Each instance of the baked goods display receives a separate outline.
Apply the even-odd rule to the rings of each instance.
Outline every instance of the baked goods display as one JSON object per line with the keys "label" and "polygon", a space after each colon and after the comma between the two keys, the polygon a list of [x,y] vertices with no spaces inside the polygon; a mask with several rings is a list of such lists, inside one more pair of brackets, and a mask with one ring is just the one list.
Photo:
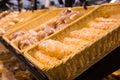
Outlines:
{"label": "baked goods display", "polygon": [[[1,17],[0,22],[0,35],[1,35],[5,34],[6,30],[6,28],[10,27],[14,25],[19,22],[23,21],[25,19],[21,18],[18,18],[19,12],[12,12],[7,15],[3,17]],[[6,12],[6,14],[7,14],[7,13]]]}
{"label": "baked goods display", "polygon": [[30,46],[44,38],[50,35],[59,30],[61,30],[61,28],[62,28],[66,25],[70,23],[74,20],[80,17],[81,15],[82,14],[78,11],[75,11],[70,8],[66,9],[65,9],[60,12],[58,16],[52,19],[51,19],[45,23],[40,25],[38,30],[32,30],[32,29],[28,31],[19,31],[14,33],[9,36],[9,40],[14,44],[21,50],[25,49]]}
{"label": "baked goods display", "polygon": [[[79,17],[83,15],[78,11],[72,10],[70,9],[72,8],[65,9],[60,12],[58,16],[55,17],[55,16],[48,17],[47,14],[45,19],[41,20],[40,17],[35,19],[19,28],[15,29],[17,30],[12,31],[4,36],[2,36],[4,40],[1,39],[1,42],[6,42],[4,45],[21,59],[24,57],[22,61],[26,61],[25,64],[29,65],[30,68],[28,68],[31,72],[35,73],[35,77],[41,76],[46,78],[46,77],[51,80],[71,80],[73,79],[84,72],[93,65],[108,54],[111,51],[119,45],[119,29],[120,31],[119,22],[120,22],[119,18],[114,18],[111,15],[119,13],[117,9],[119,10],[118,6],[116,6],[112,8],[112,5],[103,5],[99,7],[98,7],[89,13],[80,18]],[[104,9],[109,7],[112,9],[107,9],[107,10],[103,12]],[[54,13],[56,14],[57,13],[58,15],[59,9],[58,11]],[[2,29],[1,30],[2,33],[5,33]],[[33,70],[32,72],[30,69],[31,67]],[[33,21],[34,24],[30,23]],[[45,15],[41,17],[42,19]],[[72,21],[77,20],[74,22]],[[51,13],[53,13],[52,10]]]}
{"label": "baked goods display", "polygon": [[[79,50],[81,50],[86,47],[93,42],[105,35],[108,31],[109,30],[110,30],[113,25],[117,25],[118,23],[117,24],[117,19],[115,19],[99,17],[100,18],[96,18],[92,21],[90,21],[89,25],[81,29],[71,31],[70,33],[69,31],[69,35],[65,36],[63,39],[59,40],[50,39],[42,41],[37,45],[37,49],[35,46],[35,49],[31,49],[28,53],[30,54],[34,54],[34,56],[41,64],[46,65],[47,63],[47,66],[43,66],[47,68],[43,68],[45,69],[49,69],[48,68],[48,64],[50,68],[51,64],[52,66],[61,61],[66,57],[69,56],[75,52]],[[96,19],[98,24],[97,24],[93,26],[91,25],[94,23],[96,23]]]}

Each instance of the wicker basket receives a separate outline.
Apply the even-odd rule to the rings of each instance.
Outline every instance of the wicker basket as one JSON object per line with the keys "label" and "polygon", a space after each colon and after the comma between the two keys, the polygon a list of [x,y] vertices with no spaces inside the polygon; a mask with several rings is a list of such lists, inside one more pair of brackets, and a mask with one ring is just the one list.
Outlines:
{"label": "wicker basket", "polygon": [[[91,42],[88,46],[83,48],[82,50],[78,50],[76,51],[72,54],[66,57],[61,60],[62,62],[57,65],[54,65],[51,69],[45,70],[43,69],[44,65],[41,65],[41,64],[37,59],[32,56],[35,53],[30,54],[29,51],[31,51],[36,48],[39,43],[33,46],[25,51],[24,56],[37,67],[41,69],[47,76],[49,79],[50,80],[72,80],[76,77],[81,74],[90,67],[97,62],[107,55],[107,54],[113,50],[117,47],[120,46],[120,20],[118,24],[119,25],[115,25],[114,28],[105,33],[102,37],[100,37],[96,40],[93,42]],[[118,3],[119,4],[115,3],[117,4],[106,4],[102,5],[93,11],[86,15],[82,17],[78,20],[73,23],[69,24],[67,27],[56,33],[50,36],[43,40],[51,39],[56,40],[61,40],[71,32],[71,31],[80,29],[87,25],[88,22],[98,17],[110,17],[115,16],[115,15],[120,13],[120,4]]]}
{"label": "wicker basket", "polygon": [[[30,22],[27,24],[21,26],[17,26],[21,28],[19,28],[4,35],[3,38],[17,50],[19,51],[17,52],[21,52],[21,53],[25,51],[25,49],[23,50],[18,49],[18,47],[14,45],[14,44],[10,42],[8,38],[11,34],[21,30],[26,31],[32,29],[36,29],[34,30],[39,29],[39,25],[44,23],[49,20],[57,16],[58,16],[58,14],[62,9],[61,8],[59,9],[52,10],[35,19]],[[79,11],[83,14],[84,14],[94,9],[95,7],[96,6],[91,6],[90,8],[89,6],[87,10],[86,10],[81,7],[72,8],[75,10]],[[73,20],[73,22],[74,22],[74,21]],[[31,23],[32,23],[32,24],[31,25]]]}
{"label": "wicker basket", "polygon": [[[21,18],[19,19],[24,18],[24,21],[23,22],[19,22],[16,24],[12,26],[8,27],[5,28],[6,33],[11,31],[17,28],[18,28],[18,26],[25,24],[35,18],[39,16],[40,15],[41,16],[44,12],[45,14],[46,10],[37,10],[33,12],[32,11],[24,12],[19,13],[18,18]],[[0,43],[0,52],[4,52],[8,50]],[[2,26],[1,25],[1,27],[2,27]]]}
{"label": "wicker basket", "polygon": [[24,24],[37,17],[38,17],[39,14],[41,16],[44,12],[45,14],[46,10],[38,10],[33,12],[31,11],[23,12],[19,13],[18,17],[16,18],[25,19],[21,22],[19,22],[13,26],[8,27],[4,30],[7,32],[11,31],[12,30],[13,30],[19,26]]}

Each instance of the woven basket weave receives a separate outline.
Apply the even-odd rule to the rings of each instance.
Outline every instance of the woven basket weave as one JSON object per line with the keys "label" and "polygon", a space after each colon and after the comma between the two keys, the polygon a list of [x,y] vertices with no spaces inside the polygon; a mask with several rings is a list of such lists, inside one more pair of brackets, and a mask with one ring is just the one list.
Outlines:
{"label": "woven basket weave", "polygon": [[[41,16],[35,19],[24,25],[18,26],[19,28],[4,35],[3,38],[9,43],[17,50],[22,53],[23,51],[24,53],[25,49],[23,50],[18,49],[18,47],[14,45],[14,44],[10,42],[8,38],[11,34],[21,30],[26,31],[32,29],[37,30],[35,29],[39,29],[39,25],[44,23],[49,20],[57,16],[58,16],[58,15],[62,9],[54,9],[56,10],[52,10],[48,12],[47,12]],[[90,8],[89,6],[87,10],[86,10],[81,7],[72,8],[75,10],[79,11],[83,14],[84,14],[94,9],[95,7],[96,6],[91,6]],[[74,21],[73,20],[73,22],[74,22]]]}
{"label": "woven basket weave", "polygon": [[[37,67],[41,69],[42,69],[43,72],[48,76],[49,80],[72,80],[76,77],[81,74],[90,67],[104,57],[110,52],[116,48],[116,47],[120,46],[120,20],[118,24],[119,25],[115,25],[114,28],[105,33],[102,37],[100,37],[96,40],[92,42],[86,47],[85,46],[82,50],[78,50],[76,51],[72,54],[68,56],[61,60],[62,62],[56,65],[55,65],[51,68],[47,70],[44,70],[44,65],[41,65],[41,64],[37,59],[32,56],[35,53],[30,54],[29,51],[31,51],[36,48],[39,43],[33,46],[25,51],[24,56],[30,61]],[[89,21],[93,20],[98,17],[112,17],[114,15],[115,17],[115,15],[120,13],[120,4],[118,3],[114,4],[106,4],[102,5],[93,11],[86,15],[82,17],[78,20],[75,22],[70,24],[65,28],[58,32],[44,39],[45,40],[50,39],[57,40],[61,40],[68,35],[71,31],[80,29],[86,26]]]}

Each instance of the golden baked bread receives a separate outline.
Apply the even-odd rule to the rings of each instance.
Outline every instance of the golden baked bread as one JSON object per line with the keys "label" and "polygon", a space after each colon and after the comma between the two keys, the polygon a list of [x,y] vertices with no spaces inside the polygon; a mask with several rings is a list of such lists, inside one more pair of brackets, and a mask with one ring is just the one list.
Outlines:
{"label": "golden baked bread", "polygon": [[79,30],[77,30],[70,32],[70,37],[75,38],[82,39],[88,41],[92,41],[96,39],[104,33],[104,31],[102,30],[91,28],[83,28]]}
{"label": "golden baked bread", "polygon": [[52,57],[56,57],[57,59],[61,59],[70,54],[71,54],[72,50],[72,47],[70,46],[68,46],[58,41],[53,40],[49,39],[51,40],[46,40],[40,43],[38,47],[39,50],[43,53],[47,55]]}
{"label": "golden baked bread", "polygon": [[104,30],[108,30],[114,27],[114,25],[117,25],[117,20],[116,19],[104,18],[96,18],[96,19],[90,22],[88,26],[92,28],[100,29]]}
{"label": "golden baked bread", "polygon": [[79,46],[83,47],[81,46],[85,46],[89,43],[86,41],[81,39],[75,38],[65,37],[62,42],[67,45],[71,45],[74,46],[75,49],[74,50]]}
{"label": "golden baked bread", "polygon": [[57,64],[60,63],[60,60],[56,59],[55,57],[51,57],[43,53],[38,50],[37,49],[34,53],[34,56],[32,57],[34,57],[42,64],[47,68],[53,67],[52,66]]}

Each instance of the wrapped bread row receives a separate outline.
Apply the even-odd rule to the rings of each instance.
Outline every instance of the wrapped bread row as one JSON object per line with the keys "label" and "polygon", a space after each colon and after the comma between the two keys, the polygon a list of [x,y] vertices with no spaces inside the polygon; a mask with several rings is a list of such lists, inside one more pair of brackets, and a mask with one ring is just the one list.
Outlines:
{"label": "wrapped bread row", "polygon": [[63,28],[64,26],[70,23],[74,20],[80,17],[81,15],[79,11],[75,11],[70,9],[72,8],[68,9],[62,10],[58,16],[50,20],[45,23],[40,25],[38,30],[36,30],[22,31],[16,32],[14,33],[9,36],[9,40],[14,44],[21,50],[25,49],[30,46],[44,38]]}

